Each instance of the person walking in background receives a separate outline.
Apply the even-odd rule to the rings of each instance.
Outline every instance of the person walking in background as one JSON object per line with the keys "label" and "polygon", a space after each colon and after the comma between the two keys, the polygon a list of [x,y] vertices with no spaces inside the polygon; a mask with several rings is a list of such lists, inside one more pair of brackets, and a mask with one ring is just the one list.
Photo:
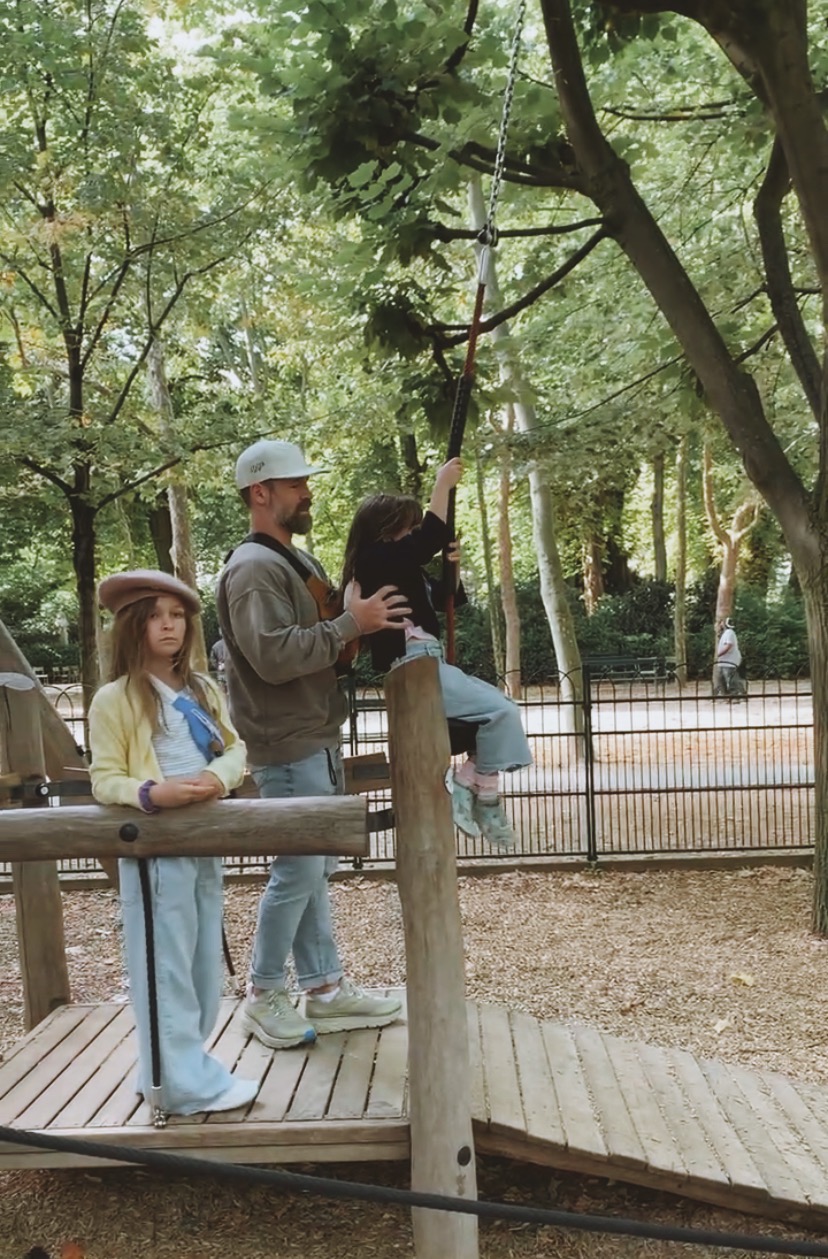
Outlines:
{"label": "person walking in background", "polygon": [[220,685],[225,688],[225,661],[226,651],[223,639],[219,637],[210,649],[209,658],[209,666],[211,670],[215,675]]}
{"label": "person walking in background", "polygon": [[720,636],[717,643],[716,662],[717,676],[714,685],[714,696],[721,694],[731,700],[742,698],[743,688],[739,670],[742,658],[733,622],[729,617],[719,623]]}
{"label": "person walking in background", "polygon": [[439,677],[446,716],[479,724],[475,751],[453,776],[452,807],[455,824],[473,838],[481,833],[490,843],[503,847],[514,847],[515,835],[502,806],[499,793],[499,771],[512,771],[531,764],[532,757],[516,704],[495,687],[445,662],[439,638],[439,625],[432,601],[432,588],[422,567],[449,544],[455,562],[458,554],[446,526],[450,490],[456,486],[462,474],[462,462],[456,457],[439,468],[428,508],[424,515],[418,500],[406,496],[382,494],[367,498],[356,512],[346,545],[342,584],[356,580],[366,594],[394,582],[413,611],[404,617],[397,617],[395,625],[370,637],[373,666],[382,673],[416,656],[431,655],[438,659]]}
{"label": "person walking in background", "polygon": [[[198,595],[175,577],[153,570],[136,570],[107,577],[99,586],[99,602],[114,615],[111,680],[96,693],[89,710],[92,791],[98,803],[128,806],[150,813],[224,797],[243,780],[246,750],[232,725],[221,690],[209,678],[195,674],[190,665],[194,617],[200,612]],[[258,1082],[235,1077],[203,1048],[218,1016],[222,985],[222,858],[162,856],[147,858],[154,938],[154,962],[161,1072],[161,1109],[173,1114],[231,1110],[247,1105],[257,1094]],[[152,1095],[151,995],[139,861],[127,858],[118,861],[127,965],[138,1038],[138,1089],[148,1101]]]}
{"label": "person walking in background", "polygon": [[[286,441],[262,440],[243,451],[236,464],[236,484],[250,513],[251,533],[228,557],[217,590],[218,617],[226,649],[226,676],[230,712],[248,746],[250,771],[263,797],[327,796],[344,792],[340,729],[347,716],[347,703],[334,669],[341,651],[356,638],[386,628],[411,609],[390,585],[363,599],[357,587],[348,594],[347,607],[325,620],[306,579],[312,575],[326,593],[331,591],[324,570],[314,556],[293,547],[292,537],[310,532],[312,496],[307,479],[324,469],[307,465],[300,447]],[[284,1048],[315,1040],[316,1034],[385,1025],[397,1019],[402,1007],[399,998],[370,995],[345,976],[334,935],[328,880],[338,859],[310,854],[278,856],[272,864],[268,883],[260,902],[243,1027],[269,1047]],[[295,1006],[286,989],[286,962],[292,952],[305,1012]]]}

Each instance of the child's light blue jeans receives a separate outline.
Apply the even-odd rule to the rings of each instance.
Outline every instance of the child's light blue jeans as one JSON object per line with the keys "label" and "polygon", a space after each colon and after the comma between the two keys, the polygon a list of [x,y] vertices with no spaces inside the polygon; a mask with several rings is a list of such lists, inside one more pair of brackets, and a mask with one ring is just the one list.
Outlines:
{"label": "child's light blue jeans", "polygon": [[495,687],[482,680],[466,674],[456,666],[446,663],[442,646],[438,641],[412,638],[408,640],[405,657],[395,662],[392,668],[404,666],[405,662],[424,655],[436,657],[446,717],[480,723],[476,738],[476,768],[482,775],[517,769],[532,764],[532,757],[517,705]]}

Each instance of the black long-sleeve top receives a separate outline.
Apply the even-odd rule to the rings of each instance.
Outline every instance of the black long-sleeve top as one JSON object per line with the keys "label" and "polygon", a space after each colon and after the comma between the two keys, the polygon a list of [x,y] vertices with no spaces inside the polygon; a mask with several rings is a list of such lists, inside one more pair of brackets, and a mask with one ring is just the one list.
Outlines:
{"label": "black long-sleeve top", "polygon": [[[440,628],[432,597],[434,585],[422,568],[432,557],[444,548],[450,539],[447,524],[427,510],[421,524],[399,540],[376,542],[362,549],[356,558],[355,577],[360,584],[362,597],[369,597],[384,585],[393,585],[404,595],[411,612],[406,619],[436,637],[440,637]],[[369,637],[373,665],[378,671],[387,672],[394,660],[405,654],[405,633],[402,629],[377,631]]]}

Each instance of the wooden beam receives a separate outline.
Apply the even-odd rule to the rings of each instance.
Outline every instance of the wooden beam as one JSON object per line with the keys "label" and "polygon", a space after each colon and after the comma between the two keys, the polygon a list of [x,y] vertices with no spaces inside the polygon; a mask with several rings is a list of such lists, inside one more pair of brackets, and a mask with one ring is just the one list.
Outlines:
{"label": "wooden beam", "polygon": [[367,802],[360,796],[275,799],[231,799],[167,810],[151,816],[133,808],[86,805],[37,810],[9,809],[0,811],[0,861],[25,861],[79,857],[108,858],[171,855],[187,856],[308,854],[362,856],[368,853]]}
{"label": "wooden beam", "polygon": [[[422,656],[395,668],[385,678],[393,801],[397,824],[397,876],[404,921],[409,1027],[409,1086],[412,1159],[411,1188],[475,1200],[477,1193],[471,1114],[471,1072],[465,996],[464,950],[457,884],[454,831],[450,799],[444,780],[450,764],[449,740],[435,658]],[[416,1208],[412,1211],[416,1259],[478,1259],[477,1217]]]}
{"label": "wooden beam", "polygon": [[[12,872],[21,973],[24,996],[24,1019],[27,1030],[34,1027],[59,1006],[70,1002],[70,990],[66,959],[62,902],[55,860],[33,860],[26,857],[25,862],[12,864]],[[39,710],[33,682],[17,673],[0,675],[0,760],[8,772],[21,778],[21,782],[44,779],[43,752]],[[9,811],[9,815],[35,820],[50,812],[36,796],[24,800],[22,809]]]}

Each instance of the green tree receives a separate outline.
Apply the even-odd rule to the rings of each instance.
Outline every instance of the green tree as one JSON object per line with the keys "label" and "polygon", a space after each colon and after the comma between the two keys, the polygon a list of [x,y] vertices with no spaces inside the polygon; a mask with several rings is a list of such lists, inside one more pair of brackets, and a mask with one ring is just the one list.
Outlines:
{"label": "green tree", "polygon": [[17,462],[58,489],[71,514],[73,563],[78,595],[83,682],[88,696],[97,681],[95,584],[97,519],[104,508],[174,465],[204,434],[179,428],[173,439],[162,438],[138,384],[152,345],[187,289],[228,259],[250,228],[261,187],[250,162],[240,165],[221,125],[220,76],[183,77],[147,36],[145,18],[138,6],[107,0],[20,0],[0,13],[0,76],[6,89],[0,111],[0,210],[6,223],[0,257],[3,270],[0,310],[13,334],[7,358],[13,370],[14,401],[0,417],[3,446]]}

